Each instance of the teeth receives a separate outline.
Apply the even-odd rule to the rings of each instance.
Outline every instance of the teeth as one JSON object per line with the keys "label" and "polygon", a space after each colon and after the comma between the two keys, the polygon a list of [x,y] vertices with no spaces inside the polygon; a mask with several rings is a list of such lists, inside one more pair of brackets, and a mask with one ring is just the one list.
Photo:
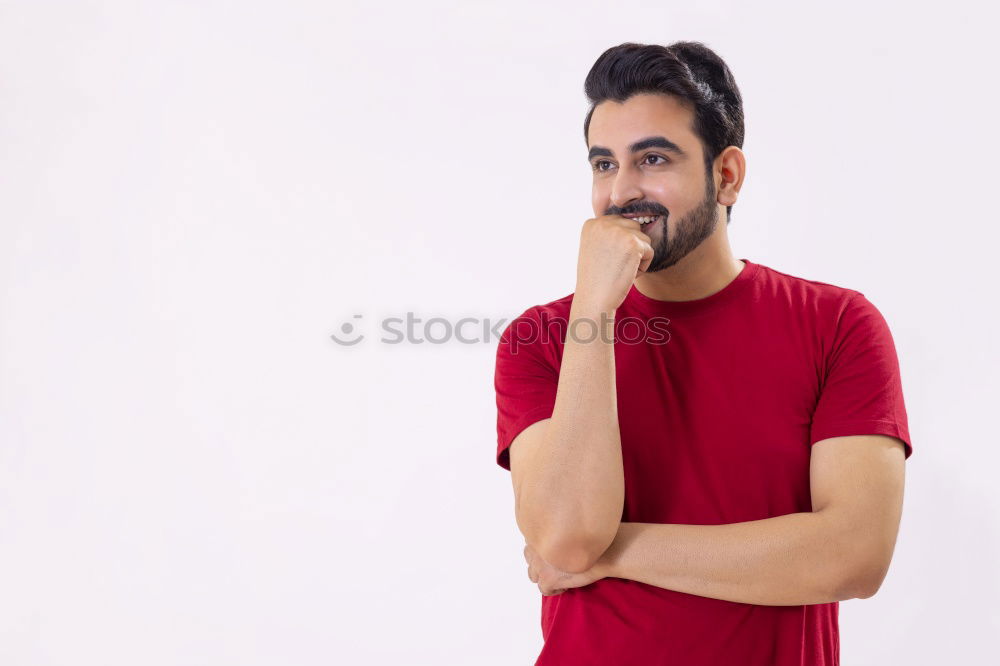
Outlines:
{"label": "teeth", "polygon": [[639,222],[645,224],[654,220],[659,216],[643,216],[645,217],[640,217],[632,218]]}

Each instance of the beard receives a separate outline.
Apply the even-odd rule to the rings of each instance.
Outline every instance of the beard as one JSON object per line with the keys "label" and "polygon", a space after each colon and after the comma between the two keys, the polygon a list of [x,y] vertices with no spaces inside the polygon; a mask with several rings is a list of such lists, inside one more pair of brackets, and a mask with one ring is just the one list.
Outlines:
{"label": "beard", "polygon": [[717,206],[713,176],[709,172],[706,176],[706,191],[705,196],[698,206],[683,217],[678,219],[674,227],[673,239],[668,232],[668,217],[661,220],[660,237],[653,242],[654,256],[646,272],[651,273],[671,267],[695,249],[714,232],[717,224]]}

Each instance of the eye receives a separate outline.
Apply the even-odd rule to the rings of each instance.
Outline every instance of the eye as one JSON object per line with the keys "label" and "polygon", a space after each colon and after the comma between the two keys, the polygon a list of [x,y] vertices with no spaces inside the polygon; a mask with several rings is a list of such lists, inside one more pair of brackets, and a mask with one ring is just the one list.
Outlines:
{"label": "eye", "polygon": [[[643,159],[644,163],[651,158],[654,158],[661,161],[652,163],[652,165],[659,165],[669,163],[670,160],[657,154],[648,154]],[[592,165],[592,170],[599,173],[607,171],[608,169],[601,168],[601,164],[611,164],[611,162],[607,160],[597,160]]]}

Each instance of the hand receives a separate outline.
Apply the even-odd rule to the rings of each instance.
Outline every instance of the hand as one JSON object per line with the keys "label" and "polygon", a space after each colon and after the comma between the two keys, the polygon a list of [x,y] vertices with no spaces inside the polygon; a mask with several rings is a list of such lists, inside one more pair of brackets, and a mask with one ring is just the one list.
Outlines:
{"label": "hand", "polygon": [[645,271],[652,261],[654,253],[650,237],[641,231],[641,223],[619,215],[606,215],[586,220],[581,232],[574,302],[580,300],[601,311],[615,310],[620,306],[639,273]]}
{"label": "hand", "polygon": [[530,545],[526,544],[524,550],[524,556],[529,566],[528,571],[529,579],[537,584],[543,595],[548,596],[561,594],[567,589],[582,587],[608,576],[600,563],[583,573],[572,573],[561,571],[543,559]]}

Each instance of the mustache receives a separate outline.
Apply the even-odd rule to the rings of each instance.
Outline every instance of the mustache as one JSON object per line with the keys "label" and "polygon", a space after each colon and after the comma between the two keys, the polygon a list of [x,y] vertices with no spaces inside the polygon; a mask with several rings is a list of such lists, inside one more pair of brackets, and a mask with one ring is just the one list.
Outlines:
{"label": "mustache", "polygon": [[606,211],[605,215],[619,215],[623,216],[630,215],[657,215],[665,217],[669,216],[669,211],[661,207],[635,206],[637,207],[618,209],[613,208]]}

